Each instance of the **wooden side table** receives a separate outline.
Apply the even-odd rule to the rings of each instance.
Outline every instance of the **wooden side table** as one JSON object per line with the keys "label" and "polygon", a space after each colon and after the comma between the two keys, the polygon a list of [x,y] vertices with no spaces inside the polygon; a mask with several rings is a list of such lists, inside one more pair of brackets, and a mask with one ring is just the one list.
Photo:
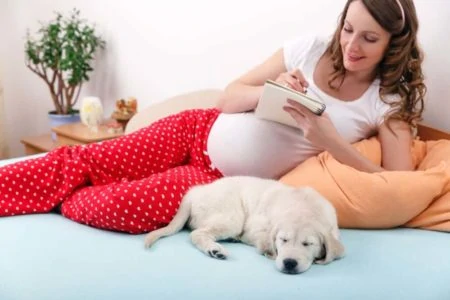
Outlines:
{"label": "wooden side table", "polygon": [[36,154],[46,152],[63,145],[70,145],[87,144],[115,138],[124,134],[122,133],[110,133],[105,125],[100,125],[97,132],[91,131],[88,127],[81,123],[71,123],[51,128],[57,135],[57,141],[52,141],[50,133],[37,136],[26,137],[21,140],[21,143],[24,144],[26,155]]}
{"label": "wooden side table", "polygon": [[21,143],[24,144],[25,150],[25,154],[27,155],[31,155],[46,152],[63,145],[57,141],[54,142],[51,138],[51,134],[49,133],[50,134],[45,134],[37,136],[32,136],[21,139]]}
{"label": "wooden side table", "polygon": [[66,124],[52,128],[52,129],[57,135],[57,140],[64,145],[68,145],[87,144],[115,138],[120,136],[124,133],[110,133],[105,125],[100,125],[98,128],[98,132],[91,131],[88,127],[83,124],[78,122],[79,123],[72,123]]}

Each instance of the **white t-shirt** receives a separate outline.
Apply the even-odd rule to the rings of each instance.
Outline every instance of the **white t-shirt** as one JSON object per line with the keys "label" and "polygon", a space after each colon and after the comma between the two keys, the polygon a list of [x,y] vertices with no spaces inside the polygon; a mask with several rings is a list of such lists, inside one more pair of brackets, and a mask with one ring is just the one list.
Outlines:
{"label": "white t-shirt", "polygon": [[[207,151],[214,167],[218,168],[224,176],[247,175],[269,178],[278,178],[308,158],[324,151],[305,139],[300,129],[256,118],[252,112],[229,114],[221,113],[213,125],[207,143]],[[348,142],[352,143],[368,137],[376,133],[379,126],[383,121],[383,117],[390,107],[379,98],[379,79],[375,80],[372,84],[360,98],[353,101],[344,101],[331,97],[316,86],[313,80],[313,75],[317,62],[325,51],[328,43],[327,39],[316,37],[303,37],[288,42],[283,46],[285,64],[288,71],[297,68],[301,70],[309,84],[308,95],[318,98],[326,104],[326,110],[340,135],[344,137]]]}

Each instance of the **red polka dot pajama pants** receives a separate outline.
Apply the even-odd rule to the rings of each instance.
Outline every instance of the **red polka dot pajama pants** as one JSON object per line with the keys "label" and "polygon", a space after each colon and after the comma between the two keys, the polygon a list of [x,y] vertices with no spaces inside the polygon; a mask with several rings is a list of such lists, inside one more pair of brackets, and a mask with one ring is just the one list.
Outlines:
{"label": "red polka dot pajama pants", "polygon": [[0,168],[0,216],[7,216],[49,212],[59,206],[63,215],[77,222],[108,230],[128,232],[134,234],[147,232],[166,225],[173,217],[179,206],[181,198],[189,188],[195,185],[208,183],[223,176],[218,170],[212,168],[206,149],[208,134],[219,113],[217,109],[197,110],[186,111],[162,119],[149,126],[130,134],[115,139],[93,144],[58,148],[41,157],[15,163]]}

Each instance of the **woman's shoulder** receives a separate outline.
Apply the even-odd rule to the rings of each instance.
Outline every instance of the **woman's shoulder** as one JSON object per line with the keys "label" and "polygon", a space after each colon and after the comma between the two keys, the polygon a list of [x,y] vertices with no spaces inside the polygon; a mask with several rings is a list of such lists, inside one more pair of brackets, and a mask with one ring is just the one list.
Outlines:
{"label": "woman's shoulder", "polygon": [[366,113],[371,116],[373,122],[377,127],[383,123],[384,116],[390,112],[392,103],[397,102],[400,96],[397,94],[390,94],[380,95],[380,79],[375,79],[372,83],[368,90],[364,95],[365,101],[361,101],[366,108]]}
{"label": "woman's shoulder", "polygon": [[284,46],[287,47],[307,47],[311,48],[322,47],[327,46],[330,40],[330,38],[324,35],[316,34],[301,34],[303,35],[298,35],[290,38],[286,40]]}
{"label": "woman's shoulder", "polygon": [[310,60],[321,56],[324,52],[328,44],[329,40],[326,36],[308,34],[304,35],[297,36],[288,40],[284,43],[283,48],[286,65],[288,70],[291,68],[302,66],[305,62]]}
{"label": "woman's shoulder", "polygon": [[383,106],[390,106],[395,103],[401,101],[401,96],[397,93],[388,93],[382,94],[381,89],[381,80],[378,78],[376,78],[371,85],[370,88],[372,91],[372,100],[376,102],[378,105]]}

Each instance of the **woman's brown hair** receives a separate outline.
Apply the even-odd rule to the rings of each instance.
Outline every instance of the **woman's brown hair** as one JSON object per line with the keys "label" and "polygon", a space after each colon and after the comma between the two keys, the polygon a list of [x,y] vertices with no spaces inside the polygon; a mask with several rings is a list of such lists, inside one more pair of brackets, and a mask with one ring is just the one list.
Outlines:
{"label": "woman's brown hair", "polygon": [[[361,1],[375,20],[387,31],[392,35],[386,52],[378,67],[378,75],[380,79],[380,96],[382,100],[391,105],[391,110],[385,119],[393,119],[402,120],[414,126],[420,121],[424,108],[424,96],[427,88],[423,82],[423,75],[421,65],[424,57],[417,43],[418,20],[413,0],[348,0],[341,15],[338,26],[330,43],[327,50],[333,62],[334,71],[328,83],[331,88],[337,88],[335,82],[341,83],[345,75],[345,70],[343,62],[343,55],[340,44],[340,35],[343,28],[348,8],[353,1]],[[391,94],[398,94],[401,98],[393,102],[388,100],[386,96]]]}

